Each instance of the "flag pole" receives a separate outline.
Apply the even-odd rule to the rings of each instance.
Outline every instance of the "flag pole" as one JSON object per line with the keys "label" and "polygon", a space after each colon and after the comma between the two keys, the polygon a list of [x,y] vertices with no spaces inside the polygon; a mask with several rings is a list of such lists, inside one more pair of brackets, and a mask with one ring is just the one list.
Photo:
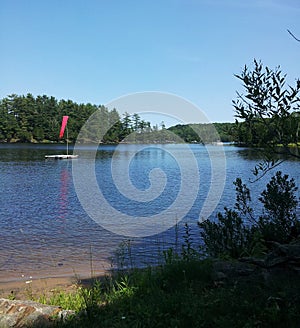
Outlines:
{"label": "flag pole", "polygon": [[68,128],[66,126],[67,139],[67,157],[68,155]]}

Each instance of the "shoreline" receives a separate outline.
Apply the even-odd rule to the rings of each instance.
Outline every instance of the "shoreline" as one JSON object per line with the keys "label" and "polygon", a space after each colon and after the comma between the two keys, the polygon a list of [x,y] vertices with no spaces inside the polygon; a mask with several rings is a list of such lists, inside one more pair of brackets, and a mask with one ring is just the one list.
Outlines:
{"label": "shoreline", "polygon": [[31,299],[34,297],[39,297],[43,295],[49,295],[58,291],[70,291],[75,290],[76,285],[73,281],[71,277],[49,277],[45,278],[29,280],[26,282],[31,281],[29,284],[24,281],[14,281],[0,282],[0,298],[10,299],[25,300]]}
{"label": "shoreline", "polygon": [[85,285],[93,279],[103,277],[109,273],[109,267],[103,267],[103,269],[93,270],[92,274],[87,265],[85,268],[77,269],[76,271],[64,270],[55,273],[53,272],[41,272],[34,276],[23,275],[19,276],[8,274],[5,276],[0,277],[0,298],[24,300],[46,296],[50,296],[56,293],[63,292],[71,292],[76,290],[79,285]]}

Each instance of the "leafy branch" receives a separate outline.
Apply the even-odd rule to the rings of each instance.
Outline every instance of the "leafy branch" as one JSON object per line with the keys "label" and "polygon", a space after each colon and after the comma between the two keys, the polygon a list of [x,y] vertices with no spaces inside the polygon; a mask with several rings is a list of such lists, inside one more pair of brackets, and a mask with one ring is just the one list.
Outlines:
{"label": "leafy branch", "polygon": [[296,80],[296,85],[286,87],[286,75],[283,75],[279,67],[275,68],[274,70],[264,66],[260,61],[254,60],[254,67],[250,70],[246,65],[240,74],[235,76],[243,82],[244,94],[237,92],[237,100],[233,100],[233,104],[236,114],[236,128],[239,142],[256,148],[263,154],[264,160],[254,170],[255,175],[266,172],[277,166],[282,159],[282,155],[286,157],[300,158],[299,129],[300,131],[300,80]]}

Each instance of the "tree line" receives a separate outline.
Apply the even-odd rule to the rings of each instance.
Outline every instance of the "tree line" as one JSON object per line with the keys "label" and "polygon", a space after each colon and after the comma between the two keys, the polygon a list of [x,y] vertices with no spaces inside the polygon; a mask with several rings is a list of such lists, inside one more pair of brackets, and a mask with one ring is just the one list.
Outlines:
{"label": "tree line", "polygon": [[[35,97],[30,93],[25,96],[13,94],[6,97],[0,100],[0,142],[59,142],[59,132],[62,116],[69,115],[68,126],[68,138],[70,142],[75,142],[79,132],[87,120],[93,113],[98,112],[101,117],[101,121],[99,126],[95,127],[96,131],[90,131],[90,135],[86,134],[86,141],[92,141],[88,138],[94,138],[101,129],[107,131],[101,141],[106,142],[119,142],[132,132],[142,132],[151,129],[150,122],[143,121],[138,114],[130,115],[126,112],[121,119],[116,109],[108,110],[104,105],[84,104],[79,104],[71,100],[58,100],[54,97],[50,97],[45,95]],[[64,140],[67,138],[65,134]]]}
{"label": "tree line", "polygon": [[[71,100],[58,100],[54,97],[44,95],[35,97],[30,93],[25,96],[13,94],[6,97],[0,100],[0,142],[59,142],[59,131],[63,115],[69,115],[68,127],[68,141],[75,142],[80,131],[91,115],[97,113],[99,116],[99,120],[95,120],[94,127],[91,122],[88,130],[82,130],[80,135],[83,143],[96,140],[106,143],[131,142],[200,142],[204,143],[218,141],[234,141],[230,135],[230,128],[235,124],[229,123],[178,125],[167,129],[163,121],[158,125],[151,126],[151,123],[142,119],[139,114],[135,114],[131,115],[126,113],[121,116],[116,109],[108,110],[104,105],[84,104],[79,104]],[[65,134],[63,141],[67,138]],[[105,131],[104,135],[101,134]]]}
{"label": "tree line", "polygon": [[47,141],[58,142],[58,133],[63,115],[67,115],[70,117],[68,125],[69,140],[75,140],[77,134],[83,123],[95,110],[100,108],[90,104],[77,104],[70,100],[61,100],[59,101],[55,98],[44,95],[35,97],[31,94],[23,95],[17,95],[13,94],[3,98],[0,102],[0,140],[8,142],[45,142]]}
{"label": "tree line", "polygon": [[98,141],[106,143],[132,142],[147,143],[176,143],[184,142],[191,143],[232,142],[240,145],[264,149],[267,165],[274,163],[273,155],[278,153],[299,158],[300,118],[300,81],[296,80],[295,87],[285,87],[285,77],[278,68],[273,70],[263,66],[261,62],[255,60],[253,70],[245,66],[244,70],[236,77],[243,82],[245,94],[237,93],[237,100],[232,101],[237,119],[235,123],[179,124],[167,129],[162,121],[160,125],[151,126],[150,122],[144,120],[137,114],[130,115],[126,113],[121,116],[116,109],[108,110],[104,105],[86,104],[78,104],[71,100],[58,100],[54,97],[45,95],[35,97],[30,93],[25,96],[12,94],[0,100],[0,142],[60,142],[58,133],[63,115],[69,115],[68,128],[68,138],[69,142],[75,142],[80,131],[90,116],[95,113],[99,114],[100,119],[80,134],[82,142]]}
{"label": "tree line", "polygon": [[201,124],[194,124],[178,125],[170,127],[168,130],[179,136],[183,140],[188,143],[204,143],[202,144],[217,142],[231,142],[238,141],[234,137],[233,129],[235,129],[235,123],[203,123]]}

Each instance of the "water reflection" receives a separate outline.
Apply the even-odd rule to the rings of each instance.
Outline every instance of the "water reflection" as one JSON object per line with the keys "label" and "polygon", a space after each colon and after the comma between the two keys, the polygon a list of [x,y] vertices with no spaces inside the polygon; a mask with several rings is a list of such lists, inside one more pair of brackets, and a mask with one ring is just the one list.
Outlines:
{"label": "water reflection", "polygon": [[[264,157],[264,152],[262,149],[254,148],[234,147],[237,152],[240,156],[246,160],[254,160],[258,162],[261,162]],[[295,147],[290,148],[292,154],[296,155],[294,158],[294,156],[290,156],[278,153],[279,154],[273,154],[274,159],[279,160],[299,161],[300,160],[296,156],[299,156],[299,148]],[[280,148],[278,150],[280,153]]]}
{"label": "water reflection", "polygon": [[70,175],[69,171],[65,168],[63,168],[61,172],[60,180],[61,184],[60,190],[59,209],[59,217],[58,215],[59,220],[59,224],[60,228],[59,233],[63,233],[66,227],[66,221],[68,209],[68,192]]}

